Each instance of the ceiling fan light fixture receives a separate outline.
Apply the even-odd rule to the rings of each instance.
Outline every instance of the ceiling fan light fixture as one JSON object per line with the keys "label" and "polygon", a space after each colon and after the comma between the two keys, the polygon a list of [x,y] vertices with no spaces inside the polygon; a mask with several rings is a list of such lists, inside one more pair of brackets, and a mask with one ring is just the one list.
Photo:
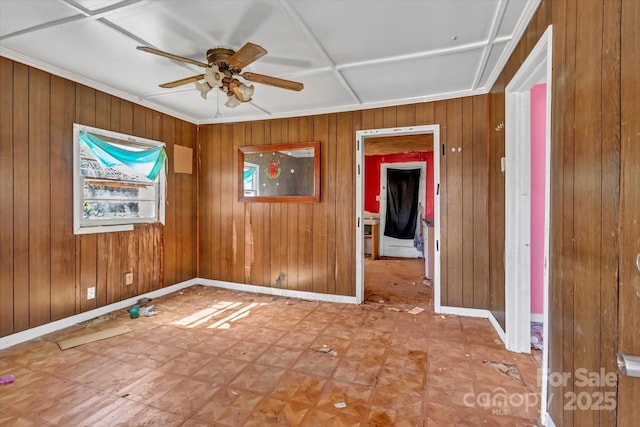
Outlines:
{"label": "ceiling fan light fixture", "polygon": [[239,91],[242,95],[243,101],[250,101],[254,93],[254,85],[252,85],[248,86],[243,83],[242,82],[239,86]]}
{"label": "ceiling fan light fixture", "polygon": [[206,81],[204,82],[195,82],[195,86],[198,91],[200,91],[201,96],[203,99],[207,99],[207,93],[213,88]]}
{"label": "ceiling fan light fixture", "polygon": [[219,88],[222,87],[223,83],[222,81],[225,76],[219,69],[215,64],[205,70],[205,79],[211,88],[215,87]]}
{"label": "ceiling fan light fixture", "polygon": [[243,102],[235,96],[233,95],[229,95],[226,103],[224,105],[230,108],[234,108],[241,104]]}

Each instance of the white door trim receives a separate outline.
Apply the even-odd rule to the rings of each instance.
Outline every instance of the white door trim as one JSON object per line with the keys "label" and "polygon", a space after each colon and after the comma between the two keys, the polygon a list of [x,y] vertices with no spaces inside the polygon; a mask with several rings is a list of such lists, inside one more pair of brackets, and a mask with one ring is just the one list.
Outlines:
{"label": "white door trim", "polygon": [[384,234],[386,223],[387,173],[387,169],[404,169],[408,170],[415,169],[420,169],[420,173],[418,199],[418,203],[422,203],[423,212],[426,207],[424,203],[426,196],[427,165],[426,161],[417,161],[415,162],[381,163],[380,168],[380,211],[379,252],[379,256],[393,256],[417,258],[420,257],[420,253],[413,245],[413,238],[410,243],[412,250],[406,250],[406,253],[401,254],[395,253],[391,253],[390,249],[386,243],[389,239],[396,240],[391,238],[385,238]]}
{"label": "white door trim", "polygon": [[551,173],[550,168],[551,142],[552,60],[552,27],[549,26],[515,75],[505,89],[506,112],[505,125],[505,150],[506,160],[505,185],[505,343],[508,350],[519,352],[530,352],[530,333],[531,305],[529,244],[530,240],[530,114],[529,91],[535,85],[541,82],[546,82],[545,177],[545,201],[543,297],[543,336],[544,340],[541,394],[541,412],[543,421],[547,420],[547,375],[549,368],[549,356],[551,341],[549,335],[549,237]]}
{"label": "white door trim", "polygon": [[433,134],[434,158],[434,274],[433,282],[434,288],[434,311],[440,312],[441,303],[440,296],[440,222],[440,200],[439,196],[440,172],[440,125],[428,125],[405,127],[362,130],[356,132],[356,222],[356,299],[359,304],[364,300],[364,229],[363,225],[364,205],[364,140],[368,137],[373,137],[422,134]]}

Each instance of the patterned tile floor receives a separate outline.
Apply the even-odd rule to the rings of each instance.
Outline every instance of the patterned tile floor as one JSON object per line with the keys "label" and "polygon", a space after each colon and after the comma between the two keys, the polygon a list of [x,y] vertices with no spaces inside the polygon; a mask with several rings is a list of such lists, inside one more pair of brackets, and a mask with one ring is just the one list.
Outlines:
{"label": "patterned tile floor", "polygon": [[[157,316],[131,319],[123,309],[104,321],[89,322],[0,351],[0,376],[15,375],[15,383],[0,385],[0,425],[5,426],[272,426],[538,426],[539,408],[538,365],[531,355],[508,353],[487,320],[433,314],[431,289],[422,283],[421,261],[366,260],[366,303],[358,306],[273,297],[198,286],[154,300]],[[128,325],[134,332],[61,351],[56,341],[120,325]],[[523,381],[507,376],[485,361],[516,365]],[[426,310],[412,316],[406,311],[418,305]]]}

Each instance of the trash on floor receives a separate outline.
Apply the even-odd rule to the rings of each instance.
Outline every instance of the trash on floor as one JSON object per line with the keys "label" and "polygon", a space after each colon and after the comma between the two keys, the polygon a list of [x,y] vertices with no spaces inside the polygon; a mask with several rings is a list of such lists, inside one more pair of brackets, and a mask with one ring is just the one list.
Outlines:
{"label": "trash on floor", "polygon": [[511,364],[507,364],[499,362],[496,362],[488,360],[484,360],[482,363],[493,368],[506,375],[524,384],[524,382],[520,374],[518,369],[515,365]]}
{"label": "trash on floor", "polygon": [[125,326],[119,326],[88,334],[58,341],[57,343],[61,350],[64,350],[93,342],[132,332],[132,330]]}
{"label": "trash on floor", "polygon": [[338,355],[337,351],[333,350],[329,347],[326,345],[324,345],[318,349],[311,348],[310,350],[313,351],[321,353],[324,353],[332,355],[333,357],[337,357]]}
{"label": "trash on floor", "polygon": [[153,300],[150,298],[142,298],[138,300],[137,305],[141,307],[143,307],[147,304]]}
{"label": "trash on floor", "polygon": [[343,408],[347,408],[345,407],[347,406],[345,402],[339,402],[334,404],[334,407],[339,409]]}
{"label": "trash on floor", "polygon": [[138,313],[142,316],[149,317],[157,314],[157,313],[154,308],[154,305],[149,305],[151,306],[141,308]]}
{"label": "trash on floor", "polygon": [[424,309],[420,307],[416,307],[408,311],[408,313],[411,314],[415,315],[420,313],[424,311]]}
{"label": "trash on floor", "polygon": [[129,314],[131,319],[133,319],[138,318],[140,313],[139,310],[139,306],[135,305],[129,309]]}
{"label": "trash on floor", "polygon": [[8,375],[10,376],[0,377],[0,384],[9,384],[14,382],[15,380],[15,376],[13,375]]}
{"label": "trash on floor", "polygon": [[543,323],[539,322],[531,322],[531,347],[537,350],[543,350]]}

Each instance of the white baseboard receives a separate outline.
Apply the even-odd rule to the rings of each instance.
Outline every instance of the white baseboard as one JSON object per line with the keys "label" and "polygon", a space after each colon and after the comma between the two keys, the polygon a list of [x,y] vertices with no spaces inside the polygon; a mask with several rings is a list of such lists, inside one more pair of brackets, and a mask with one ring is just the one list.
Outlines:
{"label": "white baseboard", "polygon": [[172,293],[193,285],[202,285],[247,292],[319,301],[345,303],[357,304],[356,297],[352,296],[335,295],[266,287],[205,279],[195,278],[180,283],[111,304],[68,317],[20,332],[0,338],[0,350],[10,347],[77,324],[111,312],[132,306],[141,298],[155,298]]}
{"label": "white baseboard", "polygon": [[65,318],[55,321],[20,332],[0,338],[0,350],[13,346],[18,344],[74,325],[108,313],[134,305],[140,298],[156,298],[182,289],[199,283],[199,279],[191,279],[186,281],[137,296]]}
{"label": "white baseboard", "polygon": [[506,343],[506,334],[495,317],[492,312],[488,310],[488,317],[490,322],[494,329],[498,334],[503,343]]}
{"label": "white baseboard", "polygon": [[437,313],[448,314],[471,317],[483,318],[487,318],[491,324],[498,334],[501,340],[505,343],[506,341],[506,335],[499,324],[496,319],[493,315],[490,310],[482,309],[465,308],[459,307],[445,306],[441,306],[436,311]]}
{"label": "white baseboard", "polygon": [[531,321],[533,322],[544,323],[544,314],[537,314],[531,313]]}
{"label": "white baseboard", "polygon": [[355,296],[348,296],[331,294],[327,294],[268,287],[244,284],[208,279],[198,279],[198,284],[232,290],[278,296],[295,298],[318,301],[357,304],[357,300]]}
{"label": "white baseboard", "polygon": [[465,308],[461,307],[445,306],[440,306],[436,311],[437,313],[444,314],[458,315],[461,316],[483,318],[488,318],[489,311],[484,309]]}

